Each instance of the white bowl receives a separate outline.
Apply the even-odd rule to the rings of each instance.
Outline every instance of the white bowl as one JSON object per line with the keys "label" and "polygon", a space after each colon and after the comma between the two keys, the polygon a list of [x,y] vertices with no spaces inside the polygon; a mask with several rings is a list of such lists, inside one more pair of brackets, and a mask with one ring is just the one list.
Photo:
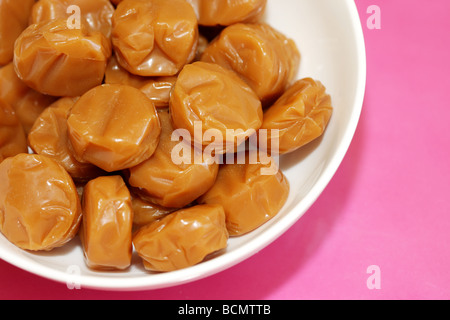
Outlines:
{"label": "white bowl", "polygon": [[352,139],[358,123],[364,97],[366,69],[365,50],[362,29],[355,3],[351,0],[269,0],[266,17],[267,22],[296,41],[302,55],[301,68],[297,78],[311,77],[322,82],[332,96],[334,111],[331,121],[323,137],[297,152],[284,156],[280,160],[280,166],[291,184],[291,193],[283,210],[273,219],[255,231],[245,236],[230,239],[228,248],[196,266],[169,273],[149,273],[145,271],[137,256],[135,256],[132,267],[124,272],[97,272],[88,269],[85,265],[81,246],[77,237],[65,246],[47,253],[30,253],[17,248],[0,235],[0,257],[7,262],[37,275],[73,286],[102,289],[121,290],[136,290],[153,289],[177,285],[209,276],[232,266],[240,262],[261,250],[282,234],[305,213],[318,197],[332,178],[344,157]]}

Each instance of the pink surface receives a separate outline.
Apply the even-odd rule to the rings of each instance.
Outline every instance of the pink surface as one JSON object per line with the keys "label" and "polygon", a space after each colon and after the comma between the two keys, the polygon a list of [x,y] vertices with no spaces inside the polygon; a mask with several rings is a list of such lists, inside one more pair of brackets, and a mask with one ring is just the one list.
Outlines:
{"label": "pink surface", "polygon": [[[172,288],[141,292],[106,292],[86,289],[70,290],[63,284],[56,283],[33,275],[0,261],[0,299],[253,299],[450,299],[450,134],[449,123],[450,113],[448,93],[450,66],[450,2],[446,0],[421,1],[399,0],[357,0],[366,40],[368,68],[367,91],[360,123],[351,147],[335,177],[315,204],[288,232],[256,255],[234,267],[205,279]],[[369,30],[366,25],[368,7],[374,4],[381,8],[381,30]],[[379,266],[380,289],[369,289],[367,268],[372,265]]]}

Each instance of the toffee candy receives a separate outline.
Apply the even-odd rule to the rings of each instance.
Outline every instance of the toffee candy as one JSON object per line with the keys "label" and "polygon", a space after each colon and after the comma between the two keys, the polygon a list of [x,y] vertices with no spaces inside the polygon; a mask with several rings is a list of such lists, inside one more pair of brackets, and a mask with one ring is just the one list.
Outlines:
{"label": "toffee candy", "polygon": [[162,218],[175,211],[177,209],[169,208],[165,208],[151,203],[142,199],[138,196],[132,195],[133,220],[133,224],[141,227],[158,220]]}
{"label": "toffee candy", "polygon": [[19,154],[3,161],[0,165],[0,230],[7,239],[20,248],[33,251],[50,250],[63,245],[73,238],[77,232],[81,221],[81,207],[77,191],[72,179],[64,169],[53,160],[45,156],[28,154]]}
{"label": "toffee candy", "polygon": [[[331,98],[327,93],[323,84],[310,78],[306,78],[296,81],[276,102],[276,103],[265,111],[263,124],[261,129],[267,129],[267,141],[260,141],[260,148],[270,150],[268,149],[278,150],[280,154],[285,154],[294,151],[321,136],[325,130],[331,117],[333,110],[331,102]],[[278,139],[271,139],[271,130],[277,130]],[[275,149],[271,144],[272,140],[278,144]]]}
{"label": "toffee candy", "polygon": [[204,260],[206,256],[224,248],[227,246],[228,234],[225,225],[225,215],[222,207],[217,205],[199,205],[190,208],[177,211],[160,220],[143,227],[137,231],[133,238],[133,243],[138,254],[143,260],[144,266],[147,270],[163,272],[172,271],[192,266]]}
{"label": "toffee candy", "polygon": [[70,113],[72,107],[78,98],[65,97],[60,99],[45,109],[35,122],[28,136],[29,145],[35,153],[48,156],[64,167],[74,180],[81,181],[88,180],[98,176],[104,172],[99,168],[89,163],[80,162],[76,159],[70,146],[68,134],[67,119]]}
{"label": "toffee candy", "polygon": [[26,134],[28,134],[38,116],[51,104],[56,101],[57,98],[43,94],[32,89],[26,85],[23,81],[19,79],[14,69],[13,63],[12,62],[0,69],[0,99],[11,105],[15,112],[24,129]]}
{"label": "toffee candy", "polygon": [[20,153],[27,153],[27,143],[25,134],[17,116],[12,108],[7,104],[0,99],[0,163],[5,159],[9,157],[14,156]]}
{"label": "toffee candy", "polygon": [[[192,142],[200,146],[207,147],[212,150],[211,154],[222,154],[234,150],[261,127],[263,114],[261,102],[251,88],[232,71],[212,63],[197,62],[185,66],[179,75],[170,99],[170,111],[174,127],[178,129],[188,129]],[[208,138],[204,134],[209,131],[212,136]],[[201,126],[200,133],[196,129],[197,124]],[[212,137],[216,135],[221,137]]]}
{"label": "toffee candy", "polygon": [[184,0],[124,0],[119,3],[113,17],[113,27],[112,40],[118,61],[125,69],[134,74],[144,76],[169,76],[176,75],[184,65],[192,61],[195,57],[198,40],[198,24],[194,9]]}
{"label": "toffee candy", "polygon": [[133,87],[124,85],[101,85],[84,94],[73,106],[67,122],[70,142],[78,161],[91,163],[108,172],[118,171],[135,166],[149,158],[154,152],[159,142],[161,128],[157,112],[152,102],[139,90]]}
{"label": "toffee candy", "polygon": [[131,265],[132,247],[132,231],[133,211],[131,201],[131,196],[123,180],[120,176],[105,176],[94,179],[88,182],[84,189],[82,205],[83,209],[83,225],[81,235],[87,265],[91,268],[96,269],[117,269],[122,270],[127,268]]}
{"label": "toffee candy", "polygon": [[[253,151],[246,154],[246,159],[245,164],[226,164],[220,167],[216,182],[212,188],[204,195],[199,198],[198,202],[202,204],[213,204],[220,205],[224,208],[226,216],[226,224],[230,236],[237,236],[245,234],[256,229],[275,216],[282,208],[286,201],[289,194],[289,184],[281,170],[273,170],[274,159],[269,156],[263,164],[257,153],[259,152]],[[253,161],[252,156],[256,157]]]}
{"label": "toffee candy", "polygon": [[[157,205],[169,208],[180,208],[189,204],[203,194],[214,184],[219,166],[215,161],[208,165],[207,159],[203,159],[201,152],[193,148],[189,142],[184,142],[172,141],[173,129],[168,111],[163,110],[158,112],[161,123],[162,130],[159,144],[154,154],[147,160],[136,166],[129,169],[129,184],[137,189],[137,193],[144,199]],[[182,163],[183,159],[179,159],[180,163],[173,157],[172,153],[179,143],[185,144],[185,148],[190,152],[187,163]],[[194,158],[199,155],[202,162],[196,163]]]}
{"label": "toffee candy", "polygon": [[203,54],[201,60],[207,62],[215,63],[234,71],[251,87],[262,101],[264,105],[279,97],[294,78],[298,71],[300,60],[300,54],[293,40],[289,39],[285,36],[267,24],[248,24],[238,23],[224,29],[218,37],[214,40],[210,44]]}
{"label": "toffee candy", "polygon": [[0,66],[5,65],[13,60],[14,44],[17,38],[28,25],[28,21],[32,7],[36,0],[0,0]]}
{"label": "toffee candy", "polygon": [[66,20],[53,20],[31,25],[20,35],[15,44],[14,57],[14,66],[19,77],[25,84],[42,93],[55,96],[80,96],[90,89],[102,83],[107,63],[111,55],[111,46],[108,39],[100,32],[88,32],[82,24],[80,29],[69,29]]}

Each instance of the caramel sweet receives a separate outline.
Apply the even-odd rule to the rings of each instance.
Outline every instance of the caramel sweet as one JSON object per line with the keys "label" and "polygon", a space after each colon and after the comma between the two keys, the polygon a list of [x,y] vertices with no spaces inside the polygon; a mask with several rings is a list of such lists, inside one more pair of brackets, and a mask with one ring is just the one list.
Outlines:
{"label": "caramel sweet", "polygon": [[[52,20],[64,19],[71,25],[77,27],[74,19],[76,14],[79,13],[80,22],[90,32],[98,31],[102,33],[108,38],[110,37],[112,29],[112,16],[114,12],[114,8],[109,0],[40,0],[34,4],[30,18],[30,24],[34,24],[51,21]],[[76,6],[79,12],[72,10],[71,6]]]}
{"label": "caramel sweet", "polygon": [[30,25],[17,39],[14,52],[14,66],[19,77],[25,84],[42,93],[55,96],[80,96],[90,89],[102,83],[107,63],[111,55],[111,46],[108,39],[100,32],[88,32],[82,24],[80,29],[69,29],[66,20],[51,20],[53,21]]}
{"label": "caramel sweet", "polygon": [[178,129],[187,129],[194,144],[209,148],[208,154],[222,154],[228,151],[233,151],[258,129],[261,127],[263,114],[261,102],[251,88],[232,71],[215,64],[202,62],[197,62],[185,66],[179,75],[170,99],[170,111],[174,127]]}
{"label": "caramel sweet", "polygon": [[133,213],[131,201],[131,196],[123,180],[120,176],[105,176],[94,179],[88,182],[84,189],[82,205],[83,209],[83,224],[81,236],[87,265],[91,268],[96,269],[117,269],[122,270],[127,268],[131,265],[132,247],[132,229]]}
{"label": "caramel sweet", "polygon": [[153,154],[159,142],[161,128],[156,109],[151,101],[139,90],[133,87],[124,85],[109,85],[105,84],[92,89],[82,96],[73,106],[67,122],[70,142],[77,160],[81,162],[89,162],[108,172],[116,171],[133,167],[146,160]]}
{"label": "caramel sweet", "polygon": [[25,134],[21,124],[12,107],[7,104],[0,99],[0,163],[5,159],[9,157],[14,156],[20,153],[26,153],[28,149],[27,147],[27,143]]}
{"label": "caramel sweet", "polygon": [[15,110],[16,114],[24,129],[26,134],[28,134],[37,118],[45,109],[47,107],[54,102],[57,98],[40,93],[30,88],[19,79],[14,69],[13,63],[12,62],[0,69],[0,100],[2,100],[9,104]]}
{"label": "caramel sweet", "polygon": [[76,188],[70,176],[61,166],[51,159],[45,156],[29,154],[19,154],[3,161],[0,165],[0,230],[10,242],[23,249],[35,251],[52,249],[63,245],[74,237],[78,230],[81,219],[81,207]]}
{"label": "caramel sweet", "polygon": [[5,65],[13,60],[14,43],[21,33],[28,25],[28,21],[32,7],[36,0],[0,0],[0,66]]}
{"label": "caramel sweet", "polygon": [[[129,184],[137,189],[137,193],[144,199],[162,207],[173,208],[180,208],[189,204],[203,194],[214,184],[218,170],[218,164],[213,161],[209,164],[207,163],[208,159],[202,157],[202,153],[194,149],[189,142],[175,140],[171,141],[174,130],[171,124],[170,116],[167,110],[163,110],[158,112],[161,123],[162,130],[159,144],[154,154],[147,160],[136,166],[129,169]],[[181,157],[179,151],[184,148],[190,153],[185,161]],[[200,161],[194,161],[199,157]]]}
{"label": "caramel sweet", "polygon": [[256,22],[261,18],[265,11],[267,0],[230,0],[226,1],[220,0],[188,0],[197,8],[199,24],[206,26],[213,26],[218,25],[227,26],[241,22]]}
{"label": "caramel sweet", "polygon": [[156,205],[144,200],[138,196],[132,194],[133,221],[133,225],[142,227],[148,224],[156,221],[162,218],[175,211],[175,209],[171,208],[166,208]]}
{"label": "caramel sweet", "polygon": [[[263,124],[261,128],[267,130],[267,144],[264,140],[260,142],[260,147],[281,154],[292,152],[321,136],[325,130],[333,111],[331,101],[331,97],[326,93],[326,89],[323,84],[310,78],[306,78],[297,81],[277,100],[275,104],[265,111]],[[271,135],[272,130],[277,130],[278,138],[272,140]],[[272,143],[276,144],[274,147]]]}
{"label": "caramel sweet", "polygon": [[253,151],[246,154],[245,164],[239,164],[237,160],[233,163],[226,164],[220,167],[216,182],[210,190],[197,201],[202,204],[214,204],[223,206],[226,216],[226,225],[230,236],[237,236],[245,234],[254,230],[259,227],[272,218],[281,210],[285,203],[289,194],[289,183],[281,171],[274,164],[274,159],[270,157],[264,159],[259,157],[257,151]]}
{"label": "caramel sweet", "polygon": [[225,225],[225,215],[222,207],[215,205],[201,205],[177,211],[160,220],[143,227],[133,236],[133,243],[137,252],[144,262],[144,266],[147,270],[163,272],[172,271],[188,267],[199,263],[204,260],[206,256],[224,248],[227,246],[228,234]]}
{"label": "caramel sweet", "polygon": [[170,93],[175,83],[177,78],[176,76],[158,77],[143,77],[132,74],[119,65],[114,55],[110,60],[106,69],[104,83],[107,84],[120,84],[129,85],[141,90],[154,104],[156,108],[167,108],[169,104]]}
{"label": "caramel sweet", "polygon": [[36,120],[28,136],[29,145],[35,153],[48,156],[57,162],[65,168],[74,180],[81,181],[87,180],[99,176],[102,172],[99,168],[89,163],[83,163],[76,160],[71,149],[68,134],[67,119],[70,113],[72,107],[78,98],[65,97],[60,99],[43,111],[41,115]]}
{"label": "caramel sweet", "polygon": [[278,98],[295,77],[298,71],[300,60],[300,54],[293,40],[289,39],[279,32],[267,24],[246,24],[238,23],[224,29],[221,33],[210,45],[205,51],[201,59],[202,61],[215,63],[235,71],[242,79],[248,83],[265,105]]}
{"label": "caramel sweet", "polygon": [[119,62],[125,69],[134,74],[144,76],[169,76],[176,75],[184,65],[192,61],[195,57],[198,39],[198,27],[196,15],[192,7],[184,0],[124,0],[119,3],[113,17],[113,25],[112,42]]}

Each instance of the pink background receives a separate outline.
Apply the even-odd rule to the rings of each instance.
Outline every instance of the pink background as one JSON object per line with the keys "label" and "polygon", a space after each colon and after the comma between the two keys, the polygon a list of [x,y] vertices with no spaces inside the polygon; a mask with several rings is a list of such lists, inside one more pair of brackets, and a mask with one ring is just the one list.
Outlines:
{"label": "pink background", "polygon": [[[366,40],[368,68],[367,91],[360,123],[348,153],[334,178],[313,207],[287,232],[264,250],[236,266],[205,279],[172,288],[141,292],[106,292],[94,290],[68,290],[66,285],[40,278],[0,261],[0,299],[268,299],[450,299],[450,128],[449,78],[450,70],[450,0],[421,1],[401,0],[357,0]],[[368,5],[377,4],[381,9],[381,30],[369,30],[366,25]],[[372,265],[380,266],[381,288],[370,290],[367,286],[367,268]]]}

